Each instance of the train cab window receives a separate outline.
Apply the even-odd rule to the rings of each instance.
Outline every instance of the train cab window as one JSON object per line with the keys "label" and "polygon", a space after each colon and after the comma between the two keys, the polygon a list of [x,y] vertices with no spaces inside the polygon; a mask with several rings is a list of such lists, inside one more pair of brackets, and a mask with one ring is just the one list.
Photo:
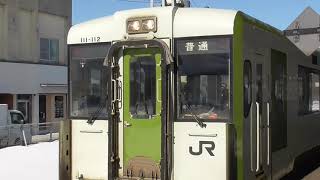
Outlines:
{"label": "train cab window", "polygon": [[193,41],[183,40],[177,42],[178,54],[178,119],[194,119],[194,115],[198,118],[212,121],[213,120],[228,120],[230,115],[230,63],[231,59],[230,52],[230,38],[214,38],[207,40],[197,40]]}
{"label": "train cab window", "polygon": [[244,88],[243,86],[244,92],[244,102],[243,100],[244,106],[244,116],[245,118],[248,117],[251,108],[252,100],[252,73],[251,62],[249,60],[245,60],[244,65]]}
{"label": "train cab window", "polygon": [[155,59],[150,56],[142,56],[140,57],[135,57],[131,60],[130,65],[130,112],[133,117],[137,118],[150,119],[151,116],[156,114],[156,64]]}
{"label": "train cab window", "polygon": [[107,68],[103,66],[104,60],[107,54],[110,45],[82,45],[78,46],[74,46],[70,47],[70,55],[71,55],[69,64],[70,64],[69,76],[70,84],[70,117],[87,118],[97,114],[99,112],[98,118],[102,119],[106,119],[107,115],[106,105],[107,99]]}

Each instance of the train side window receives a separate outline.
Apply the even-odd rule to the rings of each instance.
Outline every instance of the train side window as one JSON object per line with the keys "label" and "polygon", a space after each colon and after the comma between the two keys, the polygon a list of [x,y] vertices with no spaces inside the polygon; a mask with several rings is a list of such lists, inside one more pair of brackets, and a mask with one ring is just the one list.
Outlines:
{"label": "train side window", "polygon": [[311,81],[310,86],[311,96],[309,100],[309,111],[314,112],[319,111],[319,74],[313,73],[311,73],[311,78],[310,76]]}
{"label": "train side window", "polygon": [[320,94],[319,81],[320,77],[318,71],[313,69],[300,66],[299,65],[298,74],[298,87],[299,107],[299,115],[304,115],[319,111],[320,110],[319,106]]}
{"label": "train side window", "polygon": [[244,87],[243,85],[244,93],[244,102],[243,100],[244,106],[244,116],[245,118],[248,117],[251,108],[252,100],[252,71],[251,62],[249,60],[245,60],[244,65]]}
{"label": "train side window", "polygon": [[299,106],[299,115],[303,115],[307,113],[308,105],[308,99],[309,95],[308,86],[308,80],[309,82],[308,74],[306,70],[307,69],[303,67],[299,67],[298,70],[298,88]]}

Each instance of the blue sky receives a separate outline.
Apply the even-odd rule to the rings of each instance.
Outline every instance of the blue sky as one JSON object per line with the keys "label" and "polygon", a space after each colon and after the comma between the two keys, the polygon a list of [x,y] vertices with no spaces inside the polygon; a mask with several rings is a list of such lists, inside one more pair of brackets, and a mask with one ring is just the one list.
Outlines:
{"label": "blue sky", "polygon": [[[285,29],[307,6],[310,6],[320,14],[320,0],[191,0],[191,4],[195,7],[202,7],[209,6],[215,8],[231,9],[240,10],[281,30]],[[145,7],[149,7],[149,4],[141,3],[137,3],[127,2],[123,0],[73,0],[73,24],[77,24],[81,22],[100,17],[110,15],[117,11],[121,10]]]}

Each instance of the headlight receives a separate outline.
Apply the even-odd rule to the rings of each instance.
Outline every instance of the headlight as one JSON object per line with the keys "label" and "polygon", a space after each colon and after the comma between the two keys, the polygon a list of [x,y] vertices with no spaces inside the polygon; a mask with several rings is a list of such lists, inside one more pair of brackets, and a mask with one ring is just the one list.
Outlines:
{"label": "headlight", "polygon": [[148,20],[143,20],[142,22],[142,26],[143,30],[153,31],[155,28],[155,23],[154,19],[150,19]]}
{"label": "headlight", "polygon": [[127,33],[130,34],[147,33],[152,32],[156,32],[157,30],[157,21],[156,17],[138,17],[136,18],[131,18],[127,20]]}
{"label": "headlight", "polygon": [[128,31],[131,32],[139,32],[141,28],[140,21],[136,20],[132,21],[128,21]]}

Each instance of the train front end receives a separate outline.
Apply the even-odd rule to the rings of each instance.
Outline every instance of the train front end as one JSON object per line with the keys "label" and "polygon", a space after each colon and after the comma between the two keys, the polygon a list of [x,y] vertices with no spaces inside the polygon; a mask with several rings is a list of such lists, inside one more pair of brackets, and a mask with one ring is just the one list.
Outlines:
{"label": "train front end", "polygon": [[[69,120],[62,123],[60,145],[60,179],[160,179],[164,180],[231,179],[234,160],[234,136],[235,132],[232,120],[232,106],[233,102],[232,89],[232,44],[233,22],[236,13],[232,11],[201,9],[163,7],[120,12],[111,17],[96,20],[76,26],[69,32]],[[209,16],[218,20],[216,23],[203,24],[197,19]],[[220,18],[224,13],[224,19]]]}

